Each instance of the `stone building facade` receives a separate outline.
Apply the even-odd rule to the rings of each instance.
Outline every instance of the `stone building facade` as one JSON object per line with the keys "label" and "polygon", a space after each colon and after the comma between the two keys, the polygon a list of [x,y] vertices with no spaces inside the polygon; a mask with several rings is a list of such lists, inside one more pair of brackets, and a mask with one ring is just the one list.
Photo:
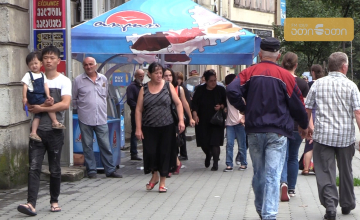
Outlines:
{"label": "stone building facade", "polygon": [[16,186],[27,182],[28,161],[28,148],[29,120],[22,108],[22,85],[20,81],[23,75],[27,70],[27,66],[24,59],[29,52],[28,46],[30,42],[29,38],[30,32],[29,26],[30,22],[28,10],[30,2],[22,0],[0,0],[0,86],[0,180],[0,189],[4,189]]}

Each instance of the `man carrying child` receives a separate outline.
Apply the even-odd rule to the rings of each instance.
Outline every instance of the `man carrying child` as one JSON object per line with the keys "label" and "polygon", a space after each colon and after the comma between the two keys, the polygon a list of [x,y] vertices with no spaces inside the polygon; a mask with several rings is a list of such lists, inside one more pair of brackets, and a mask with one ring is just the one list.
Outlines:
{"label": "man carrying child", "polygon": [[[62,148],[64,140],[64,134],[62,129],[53,129],[53,123],[48,114],[42,114],[40,120],[37,135],[41,138],[42,142],[30,140],[29,155],[28,195],[27,202],[28,203],[18,206],[18,211],[27,215],[33,216],[37,214],[35,210],[39,188],[41,168],[45,153],[47,152],[50,174],[50,196],[51,212],[57,212],[61,211],[58,202],[58,198],[60,193],[61,175],[60,161]],[[71,81],[65,76],[57,72],[57,67],[60,62],[60,50],[53,46],[49,46],[42,50],[42,61],[45,68],[45,74],[47,79],[47,83],[50,91],[50,96],[53,97],[53,106],[51,99],[47,99],[46,103],[51,105],[29,105],[29,111],[33,113],[48,112],[56,112],[56,118],[60,123],[64,123],[65,111],[70,107],[71,97]]]}

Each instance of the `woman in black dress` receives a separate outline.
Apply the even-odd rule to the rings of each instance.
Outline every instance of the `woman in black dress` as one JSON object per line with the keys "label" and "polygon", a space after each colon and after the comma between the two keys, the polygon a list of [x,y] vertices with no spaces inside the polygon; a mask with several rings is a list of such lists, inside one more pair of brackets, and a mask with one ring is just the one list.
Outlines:
{"label": "woman in black dress", "polygon": [[221,126],[211,124],[210,121],[213,116],[220,108],[223,109],[226,107],[226,92],[224,87],[217,85],[216,74],[214,70],[208,70],[204,72],[206,84],[199,86],[194,94],[192,102],[193,108],[193,118],[196,124],[195,129],[197,146],[202,148],[203,152],[206,154],[205,165],[206,168],[210,166],[210,161],[212,156],[214,161],[212,169],[210,170],[214,171],[218,170],[218,163],[220,152],[220,148],[223,144],[224,138],[224,133],[225,123]]}

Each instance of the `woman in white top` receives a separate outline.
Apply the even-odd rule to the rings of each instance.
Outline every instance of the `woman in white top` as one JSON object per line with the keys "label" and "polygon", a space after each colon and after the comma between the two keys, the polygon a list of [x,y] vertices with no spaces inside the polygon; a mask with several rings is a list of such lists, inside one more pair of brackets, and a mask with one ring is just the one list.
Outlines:
{"label": "woman in white top", "polygon": [[[236,137],[238,145],[238,151],[237,162],[239,161],[241,165],[238,170],[243,170],[247,169],[247,159],[246,161],[247,154],[246,139],[245,126],[244,128],[245,120],[245,116],[241,114],[235,107],[230,104],[227,99],[227,108],[226,131],[226,135],[227,139],[226,148],[226,163],[227,167],[223,170],[226,172],[233,171],[233,155],[234,141]],[[230,74],[225,77],[225,84],[226,86],[234,80],[236,76],[235,74]]]}

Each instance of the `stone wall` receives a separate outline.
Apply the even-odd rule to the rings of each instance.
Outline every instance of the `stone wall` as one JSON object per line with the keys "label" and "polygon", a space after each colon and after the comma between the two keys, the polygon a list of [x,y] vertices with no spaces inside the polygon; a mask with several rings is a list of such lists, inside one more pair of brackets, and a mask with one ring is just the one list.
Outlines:
{"label": "stone wall", "polygon": [[0,189],[12,188],[27,182],[28,164],[28,148],[29,120],[22,108],[22,84],[19,82],[27,70],[25,58],[28,53],[29,37],[30,32],[29,27],[30,22],[28,13],[29,1],[19,0],[0,0],[0,70],[0,163]]}

